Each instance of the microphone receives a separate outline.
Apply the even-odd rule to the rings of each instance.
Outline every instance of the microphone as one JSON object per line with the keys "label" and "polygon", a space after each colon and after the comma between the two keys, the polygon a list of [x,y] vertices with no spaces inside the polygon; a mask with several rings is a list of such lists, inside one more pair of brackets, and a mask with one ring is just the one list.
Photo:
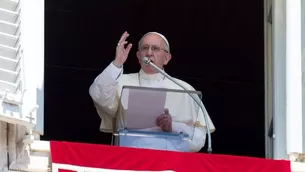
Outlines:
{"label": "microphone", "polygon": [[[208,143],[208,150],[207,148],[208,153],[212,153],[212,146],[211,135],[208,120],[207,114],[203,112],[205,108],[204,107],[202,103],[201,105],[201,101],[198,96],[194,96],[193,94],[189,94],[196,103],[201,109],[204,115],[204,119],[207,127]],[[172,77],[162,70],[151,61],[150,58],[146,57],[143,57],[142,61],[143,63],[152,67],[167,78],[179,86],[183,89],[187,91],[188,91],[188,89],[178,82],[172,78]]]}

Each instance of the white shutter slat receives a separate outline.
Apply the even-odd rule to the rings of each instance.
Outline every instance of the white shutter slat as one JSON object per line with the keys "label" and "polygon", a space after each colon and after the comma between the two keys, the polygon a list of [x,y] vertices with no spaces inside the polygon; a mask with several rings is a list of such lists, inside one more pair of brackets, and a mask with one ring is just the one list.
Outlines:
{"label": "white shutter slat", "polygon": [[8,10],[1,8],[0,9],[0,20],[5,21],[11,23],[15,23],[17,19],[19,14],[17,12]]}
{"label": "white shutter slat", "polygon": [[15,35],[17,32],[18,28],[18,24],[11,23],[1,20],[0,23],[0,32],[8,34]]}
{"label": "white shutter slat", "polygon": [[1,69],[0,67],[0,80],[8,82],[12,82],[13,83],[15,82],[18,75],[18,72],[14,72],[16,71]]}
{"label": "white shutter slat", "polygon": [[0,57],[0,68],[8,70],[15,70],[17,66],[18,62],[18,60],[13,59],[1,56]]}
{"label": "white shutter slat", "polygon": [[3,94],[4,95],[6,91],[8,91],[12,93],[15,93],[17,89],[18,85],[18,84],[13,83],[4,81],[0,81],[0,94],[1,98]]}
{"label": "white shutter slat", "polygon": [[1,44],[0,45],[0,56],[9,57],[7,58],[15,59],[18,51],[18,49],[13,47],[8,46]]}
{"label": "white shutter slat", "polygon": [[14,11],[16,8],[19,2],[19,0],[1,0],[0,3],[0,7],[5,9],[7,10]]}
{"label": "white shutter slat", "polygon": [[5,45],[12,47],[15,47],[18,39],[18,36],[16,36],[8,34],[2,33],[0,31],[0,44]]}

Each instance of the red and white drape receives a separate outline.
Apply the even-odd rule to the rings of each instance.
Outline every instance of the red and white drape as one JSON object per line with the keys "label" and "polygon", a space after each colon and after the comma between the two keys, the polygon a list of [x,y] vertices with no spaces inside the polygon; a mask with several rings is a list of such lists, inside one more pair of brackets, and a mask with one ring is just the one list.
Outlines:
{"label": "red and white drape", "polygon": [[154,171],[195,172],[273,172],[290,172],[291,170],[289,161],[281,160],[272,160],[256,158],[213,154],[191,153],[185,153],[166,151],[149,150],[101,145],[52,141],[50,143],[52,162],[53,163],[52,168],[53,172],[73,171],[82,172],[105,172],[103,171],[115,172]]}

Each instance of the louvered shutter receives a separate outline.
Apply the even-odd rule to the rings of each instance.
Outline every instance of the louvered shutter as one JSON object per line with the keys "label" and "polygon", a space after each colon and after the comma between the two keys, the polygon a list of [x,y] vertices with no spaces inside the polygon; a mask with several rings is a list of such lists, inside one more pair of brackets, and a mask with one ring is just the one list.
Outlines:
{"label": "louvered shutter", "polygon": [[44,0],[0,0],[0,104],[0,120],[5,122],[23,125],[30,129],[34,128],[39,134],[43,134],[43,118],[44,112],[43,108],[44,98],[44,46]]}

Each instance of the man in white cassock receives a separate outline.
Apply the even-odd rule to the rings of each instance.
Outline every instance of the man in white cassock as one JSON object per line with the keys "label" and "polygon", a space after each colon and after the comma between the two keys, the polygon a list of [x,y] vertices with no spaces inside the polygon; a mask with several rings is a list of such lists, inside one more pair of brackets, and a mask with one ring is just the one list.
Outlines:
{"label": "man in white cassock", "polygon": [[[125,31],[117,45],[115,59],[106,67],[102,73],[97,76],[90,87],[89,91],[101,120],[100,130],[103,132],[113,132],[114,120],[124,115],[121,109],[121,104],[120,97],[123,86],[130,86],[153,87],[172,89],[183,89],[159,73],[153,68],[148,65],[143,64],[142,59],[143,57],[147,57],[157,66],[162,69],[168,64],[171,59],[170,48],[168,40],[161,34],[156,32],[149,32],[142,37],[138,44],[138,50],[136,54],[142,69],[137,73],[127,74],[123,74],[123,66],[133,45],[125,40],[130,35]],[[147,129],[153,131],[181,133],[182,132],[190,135],[193,137],[185,145],[178,141],[173,141],[162,138],[137,138],[129,141],[130,147],[136,147],[156,149],[162,149],[164,144],[166,146],[166,150],[178,151],[197,152],[205,145],[206,137],[206,132],[207,126],[204,119],[204,112],[208,118],[209,126],[211,132],[215,131],[215,128],[205,108],[203,110],[194,108],[197,107],[191,99],[179,98],[176,97],[171,100],[167,100],[166,106],[163,114],[161,114],[156,120],[156,127]],[[181,80],[173,78],[178,82],[190,90],[195,90],[192,86]]]}

